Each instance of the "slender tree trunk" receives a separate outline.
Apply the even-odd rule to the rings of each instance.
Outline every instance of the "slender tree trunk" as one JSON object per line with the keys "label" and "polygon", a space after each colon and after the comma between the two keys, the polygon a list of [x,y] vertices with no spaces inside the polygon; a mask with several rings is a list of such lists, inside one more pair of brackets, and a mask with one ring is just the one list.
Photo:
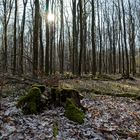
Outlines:
{"label": "slender tree trunk", "polygon": [[4,0],[2,1],[4,16],[3,26],[4,28],[4,53],[3,57],[4,61],[3,66],[3,71],[6,72],[7,72],[8,68],[7,70],[8,64],[8,53],[6,52],[8,52],[7,48],[8,50],[7,37],[7,33],[8,25],[11,14],[12,7],[13,5],[13,1],[11,0],[8,1]]}
{"label": "slender tree trunk", "polygon": [[40,70],[43,74],[44,70],[44,50],[43,41],[43,37],[42,33],[43,35],[42,30],[42,18],[40,15],[40,58],[39,56],[40,60],[39,62],[41,62],[39,64]]}
{"label": "slender tree trunk", "polygon": [[53,29],[54,25],[52,23],[51,25],[50,29],[51,27],[50,32],[50,37],[51,35],[50,42],[50,74],[52,74],[53,70],[53,63],[52,65],[53,59],[52,61],[53,55],[53,44],[54,36],[53,38],[54,33]]}
{"label": "slender tree trunk", "polygon": [[[115,23],[114,19],[112,19],[113,21],[113,74],[117,73],[116,72],[116,45],[115,47],[116,43],[116,38],[115,27]],[[112,18],[114,18],[113,16]]]}
{"label": "slender tree trunk", "polygon": [[13,66],[13,75],[17,74],[16,73],[16,67],[17,63],[16,58],[17,46],[16,43],[17,45],[16,41],[16,37],[17,33],[16,35],[17,29],[16,31],[17,26],[16,22],[17,24],[17,0],[15,0],[15,11],[14,24],[14,40],[13,38],[14,46],[14,53]]}
{"label": "slender tree trunk", "polygon": [[123,35],[124,39],[123,37],[124,41],[125,54],[126,58],[126,73],[125,74],[126,78],[129,78],[129,59],[128,54],[127,43],[126,30],[125,16],[124,2],[124,0],[121,0],[122,11],[123,15],[123,33],[124,37]]}
{"label": "slender tree trunk", "polygon": [[72,14],[73,18],[72,16],[73,20],[73,27],[72,31],[73,35],[73,52],[72,59],[73,57],[72,62],[72,73],[75,74],[76,73],[75,70],[75,66],[76,68],[75,63],[76,59],[75,56],[76,50],[75,52],[76,48],[76,38],[77,40],[76,33],[76,1],[78,0],[72,0],[72,4],[73,8],[72,10]]}
{"label": "slender tree trunk", "polygon": [[84,8],[83,17],[83,41],[84,39],[83,44],[83,65],[82,65],[84,73],[87,74],[87,15],[86,8],[86,4],[85,0],[84,1],[84,6],[83,10]]}
{"label": "slender tree trunk", "polygon": [[133,16],[132,13],[131,5],[130,0],[128,0],[129,8],[129,39],[130,53],[130,69],[134,76],[136,73],[136,67],[135,52],[135,21]]}
{"label": "slender tree trunk", "polygon": [[[48,75],[50,70],[49,65],[50,67],[50,65],[49,61],[50,63],[49,58],[49,24],[47,18],[46,21],[46,45],[45,58],[45,71],[46,75]],[[48,16],[49,2],[49,0],[46,0],[46,15]]]}
{"label": "slender tree trunk", "polygon": [[61,9],[60,10],[61,23],[60,36],[59,42],[60,54],[60,73],[63,74],[64,70],[64,25],[63,12],[63,7],[64,9],[63,4],[63,0],[60,0]]}
{"label": "slender tree trunk", "polygon": [[19,72],[20,70],[20,74],[23,74],[24,70],[23,69],[23,55],[24,51],[23,53],[24,47],[24,31],[25,25],[26,11],[26,6],[28,1],[27,0],[23,0],[24,9],[23,14],[21,26],[20,40],[20,59],[19,64],[20,68]]}
{"label": "slender tree trunk", "polygon": [[[125,73],[125,68],[124,55],[124,46],[123,35],[122,26],[121,15],[121,11],[120,0],[118,0],[118,13],[119,25],[120,39],[121,44],[121,48],[122,52],[121,50],[122,54],[120,57],[123,58],[122,59],[121,63],[122,61],[122,65],[120,66],[122,66],[122,70],[121,71],[123,76]],[[121,57],[121,56],[122,56],[123,57]]]}
{"label": "slender tree trunk", "polygon": [[119,64],[118,68],[119,66],[119,73],[122,73],[121,64],[122,60],[121,62],[121,47],[120,42],[121,44],[121,40],[120,36],[121,38],[120,31],[119,32],[118,45],[118,51],[119,55],[118,53],[119,57],[119,58],[118,62],[119,60],[118,66]]}
{"label": "slender tree trunk", "polygon": [[126,58],[126,72],[125,75],[126,73],[126,78],[129,78],[129,59],[128,55],[127,42],[126,33],[126,29],[125,16],[125,12],[123,0],[121,0],[122,9],[123,17],[123,29],[124,39],[123,37],[124,41],[125,54]]}
{"label": "slender tree trunk", "polygon": [[99,24],[101,24],[100,20],[99,7],[99,1],[97,1],[98,15],[98,23],[99,37],[100,41],[99,46],[99,74],[103,73],[102,72],[102,38],[101,29],[101,25]]}
{"label": "slender tree trunk", "polygon": [[95,25],[96,27],[95,22],[95,2],[94,1],[96,0],[92,0],[92,30],[91,28],[92,32],[91,30],[92,36],[92,74],[95,75],[96,75],[96,45],[95,32]]}
{"label": "slender tree trunk", "polygon": [[39,39],[39,0],[35,0],[35,18],[34,23],[35,21],[34,25],[34,29],[33,30],[34,34],[33,39],[33,75],[36,76],[37,76],[38,66],[38,53]]}
{"label": "slender tree trunk", "polygon": [[82,67],[82,61],[83,47],[83,2],[80,0],[79,0],[79,4],[80,14],[80,48],[79,61],[79,70],[78,73],[80,77],[81,75],[82,69],[81,65]]}

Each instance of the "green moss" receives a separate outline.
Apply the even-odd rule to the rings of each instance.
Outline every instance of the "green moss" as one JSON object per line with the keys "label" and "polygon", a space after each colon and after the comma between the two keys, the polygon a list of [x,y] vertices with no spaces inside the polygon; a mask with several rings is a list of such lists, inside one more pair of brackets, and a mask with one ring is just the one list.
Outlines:
{"label": "green moss", "polygon": [[45,90],[45,85],[35,84],[33,85],[32,86],[32,87],[36,87],[40,89],[40,90],[42,94]]}
{"label": "green moss", "polygon": [[35,102],[33,101],[29,103],[29,110],[30,108],[29,112],[32,114],[36,113],[35,114],[38,112],[37,111],[37,106]]}
{"label": "green moss", "polygon": [[41,92],[39,88],[35,87],[31,88],[31,89],[27,95],[21,97],[18,102],[17,104],[17,108],[18,107],[22,108],[24,114],[35,114],[40,111],[41,99]]}
{"label": "green moss", "polygon": [[53,135],[55,139],[58,134],[58,122],[54,122],[53,127]]}
{"label": "green moss", "polygon": [[83,112],[78,108],[77,108],[72,99],[67,99],[66,103],[65,112],[65,116],[69,119],[80,124],[84,123],[84,120],[85,116]]}
{"label": "green moss", "polygon": [[27,96],[23,96],[21,97],[20,98],[18,101],[17,106],[19,108],[23,106],[27,100]]}
{"label": "green moss", "polygon": [[59,128],[55,127],[53,129],[53,135],[56,139],[56,137],[58,134],[58,129]]}

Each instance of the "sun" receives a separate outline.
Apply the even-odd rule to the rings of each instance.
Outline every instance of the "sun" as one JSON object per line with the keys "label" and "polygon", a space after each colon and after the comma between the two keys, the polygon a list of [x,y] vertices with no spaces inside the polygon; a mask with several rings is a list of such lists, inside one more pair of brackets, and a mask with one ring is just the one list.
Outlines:
{"label": "sun", "polygon": [[48,12],[48,17],[47,18],[49,22],[53,22],[55,18],[54,15],[55,14],[49,13]]}

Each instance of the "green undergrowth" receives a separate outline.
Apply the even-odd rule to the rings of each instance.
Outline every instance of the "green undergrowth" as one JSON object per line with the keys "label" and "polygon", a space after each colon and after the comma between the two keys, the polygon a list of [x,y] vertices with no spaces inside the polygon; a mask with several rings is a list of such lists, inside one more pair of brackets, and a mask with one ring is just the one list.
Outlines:
{"label": "green undergrowth", "polygon": [[77,107],[76,106],[73,100],[68,98],[66,102],[65,112],[65,116],[69,119],[80,124],[84,123],[85,114]]}

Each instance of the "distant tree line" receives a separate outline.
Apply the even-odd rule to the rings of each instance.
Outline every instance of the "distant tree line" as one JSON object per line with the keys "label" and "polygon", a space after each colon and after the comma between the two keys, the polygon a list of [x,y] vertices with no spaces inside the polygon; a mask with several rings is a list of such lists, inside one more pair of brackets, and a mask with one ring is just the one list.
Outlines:
{"label": "distant tree line", "polygon": [[[129,78],[130,74],[134,75],[140,72],[140,46],[139,48],[140,40],[140,2],[136,0],[70,0],[67,2],[63,0],[22,0],[24,1],[16,0],[1,0],[0,5],[0,72],[23,75],[21,74],[32,74],[37,77],[38,73],[42,74],[49,75],[58,73],[63,74],[66,72],[70,72],[75,75],[89,74],[90,73],[94,75],[106,73],[107,74],[120,74]],[[54,21],[49,21],[47,17],[50,13],[54,13]]]}

